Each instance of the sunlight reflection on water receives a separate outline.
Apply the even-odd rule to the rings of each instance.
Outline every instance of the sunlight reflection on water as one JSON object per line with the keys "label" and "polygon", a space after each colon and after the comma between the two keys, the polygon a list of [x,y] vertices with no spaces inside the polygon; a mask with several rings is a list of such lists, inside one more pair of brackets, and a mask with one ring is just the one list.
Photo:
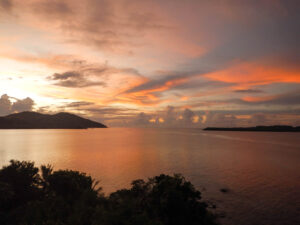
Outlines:
{"label": "sunlight reflection on water", "polygon": [[[300,142],[299,133],[238,132],[204,131],[197,129],[149,129],[127,128],[111,128],[107,129],[69,130],[0,130],[0,166],[7,164],[10,159],[27,160],[35,161],[38,165],[50,163],[58,169],[73,169],[86,172],[99,180],[106,193],[128,186],[133,179],[145,178],[163,173],[181,173],[193,183],[198,188],[205,188],[204,197],[215,202],[220,210],[225,212],[228,216],[223,220],[223,224],[276,224],[280,225],[289,224],[299,224],[300,191]],[[220,188],[228,188],[230,192],[225,194],[220,192]]]}

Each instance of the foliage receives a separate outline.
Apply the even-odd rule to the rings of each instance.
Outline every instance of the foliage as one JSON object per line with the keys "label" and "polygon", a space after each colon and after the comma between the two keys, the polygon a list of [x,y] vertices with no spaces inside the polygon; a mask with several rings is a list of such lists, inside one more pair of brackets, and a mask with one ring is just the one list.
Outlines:
{"label": "foliage", "polygon": [[125,189],[119,190],[105,197],[101,191],[101,188],[97,188],[97,183],[91,177],[77,171],[65,170],[53,171],[53,168],[49,165],[39,168],[35,167],[33,162],[21,161],[16,161],[12,160],[8,166],[3,167],[0,171],[0,224],[7,225],[17,224],[22,225],[100,225],[190,225],[198,224],[209,225],[216,224],[216,216],[207,210],[207,204],[201,200],[201,193],[195,189],[193,185],[180,175],[169,176],[164,174],[151,178],[147,181],[141,180],[137,180],[133,181],[130,189]]}

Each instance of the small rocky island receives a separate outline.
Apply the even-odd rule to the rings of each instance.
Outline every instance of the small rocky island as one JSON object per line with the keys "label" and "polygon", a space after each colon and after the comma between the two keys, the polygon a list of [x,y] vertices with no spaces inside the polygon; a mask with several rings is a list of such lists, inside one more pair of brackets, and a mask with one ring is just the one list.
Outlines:
{"label": "small rocky island", "polygon": [[272,126],[265,126],[247,127],[231,127],[227,128],[223,127],[208,127],[202,130],[211,131],[247,131],[266,132],[300,132],[300,126],[296,127],[284,125],[276,125]]}
{"label": "small rocky island", "polygon": [[106,125],[87,119],[78,116],[70,113],[63,112],[52,115],[47,114],[43,114],[35,112],[22,112],[20,113],[11,114],[6,116],[0,117],[0,129],[76,129],[99,128],[106,128]]}

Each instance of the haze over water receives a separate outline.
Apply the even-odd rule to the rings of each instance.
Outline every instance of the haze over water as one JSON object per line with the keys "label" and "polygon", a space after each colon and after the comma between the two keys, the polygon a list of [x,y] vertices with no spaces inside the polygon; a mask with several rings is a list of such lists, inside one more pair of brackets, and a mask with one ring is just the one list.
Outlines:
{"label": "haze over water", "polygon": [[[261,224],[284,225],[299,224],[300,194],[300,139],[298,133],[241,132],[206,132],[199,129],[163,129],[121,128],[111,128],[107,129],[69,130],[0,130],[0,166],[7,165],[10,159],[35,161],[38,165],[51,163],[57,169],[72,169],[86,172],[100,181],[105,193],[109,193],[118,189],[128,187],[132,180],[163,174],[181,173],[198,188],[202,191],[204,198],[211,201],[217,205],[217,211],[226,213],[226,218],[221,220],[223,224]],[[229,188],[229,193],[221,193],[220,188]]]}

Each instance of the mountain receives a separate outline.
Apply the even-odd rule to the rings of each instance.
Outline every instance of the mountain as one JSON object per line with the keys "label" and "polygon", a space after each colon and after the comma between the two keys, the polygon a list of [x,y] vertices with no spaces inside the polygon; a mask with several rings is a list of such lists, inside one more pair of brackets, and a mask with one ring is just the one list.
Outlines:
{"label": "mountain", "polygon": [[22,112],[8,115],[0,118],[0,129],[75,129],[98,128],[106,128],[106,126],[100,123],[80,117],[70,113],[58,113],[53,115],[37,113],[38,112]]}
{"label": "mountain", "polygon": [[284,125],[276,125],[272,126],[265,126],[247,127],[233,127],[229,128],[217,127],[208,127],[203,130],[210,131],[257,131],[276,132],[300,132],[300,127],[295,127]]}

